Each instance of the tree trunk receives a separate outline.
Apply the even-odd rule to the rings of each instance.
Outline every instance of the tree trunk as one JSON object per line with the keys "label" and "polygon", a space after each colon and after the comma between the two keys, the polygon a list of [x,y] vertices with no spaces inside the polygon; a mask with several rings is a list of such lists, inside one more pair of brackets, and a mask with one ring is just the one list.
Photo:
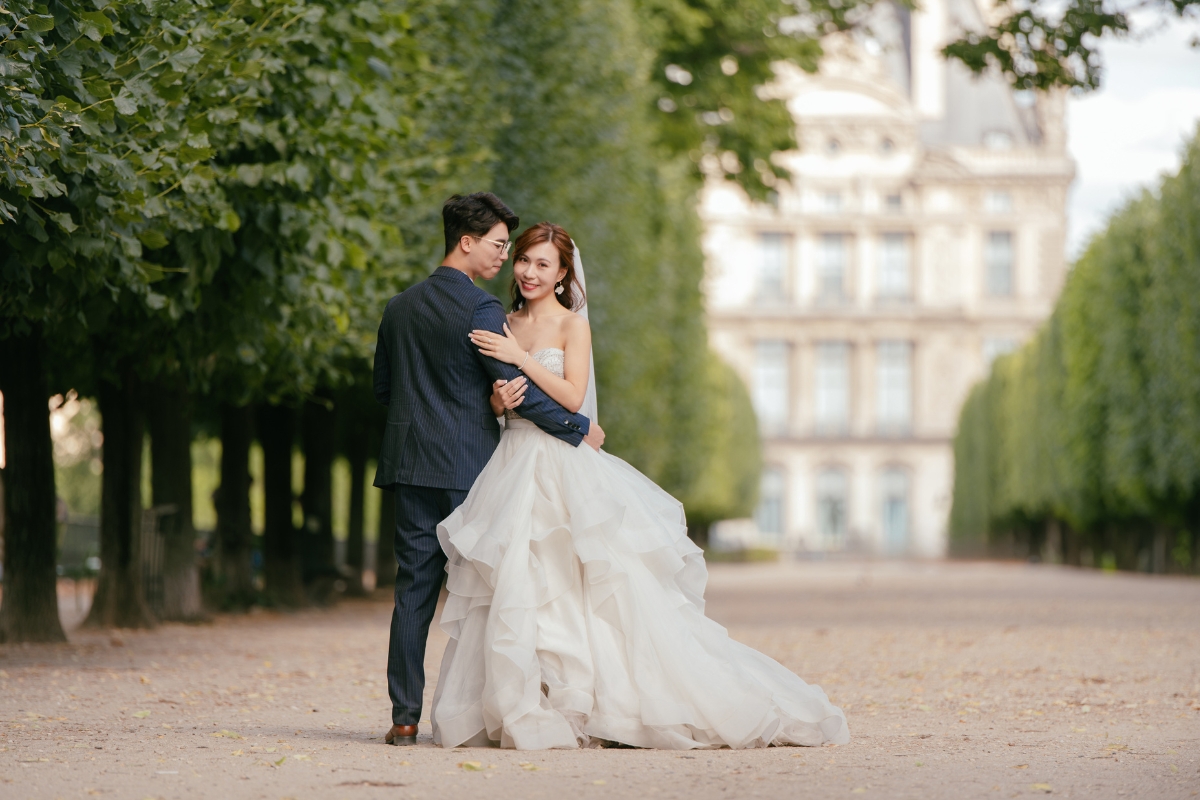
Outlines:
{"label": "tree trunk", "polygon": [[687,536],[698,546],[706,550],[709,545],[709,536],[711,524],[707,523],[699,524],[689,525],[687,529]]}
{"label": "tree trunk", "polygon": [[335,443],[335,421],[331,401],[320,398],[305,402],[302,419],[302,436],[305,460],[304,485],[301,500],[304,517],[304,575],[306,584],[310,585],[314,598],[321,602],[331,599],[332,584],[341,578],[334,564],[334,546],[332,528],[332,467]]}
{"label": "tree trunk", "polygon": [[249,495],[251,481],[249,470],[249,453],[251,441],[251,412],[249,407],[222,405],[221,410],[221,481],[217,493],[217,500],[220,594],[225,607],[244,608],[253,604],[256,599],[252,567],[252,536]]}
{"label": "tree trunk", "polygon": [[292,484],[292,453],[294,438],[294,412],[284,406],[264,405],[259,407],[257,415],[258,434],[264,457],[264,543],[263,548],[264,592],[269,603],[289,607],[298,607],[305,604],[297,537],[292,521],[292,506],[294,499]]}
{"label": "tree trunk", "polygon": [[1043,542],[1041,549],[1041,557],[1044,562],[1053,564],[1062,563],[1063,557],[1062,526],[1059,520],[1050,516],[1045,523]]}
{"label": "tree trunk", "polygon": [[1081,535],[1070,524],[1063,522],[1062,527],[1063,551],[1063,559],[1065,564],[1073,566],[1081,566],[1082,562],[1081,543]]}
{"label": "tree trunk", "polygon": [[350,437],[347,443],[347,456],[351,473],[348,535],[346,551],[346,565],[349,573],[348,580],[347,593],[354,596],[365,595],[363,577],[365,566],[364,527],[364,509],[365,475],[367,455],[367,440],[365,431],[352,428]]}
{"label": "tree trunk", "polygon": [[148,403],[147,414],[151,438],[151,477],[153,502],[155,506],[173,506],[174,510],[159,517],[163,537],[163,619],[185,621],[200,619],[203,615],[199,576],[196,559],[196,540],[193,518],[191,443],[191,396],[181,375],[160,381],[154,388],[153,399]]}
{"label": "tree trunk", "polygon": [[390,592],[395,584],[397,565],[394,548],[395,514],[395,492],[384,489],[381,493],[376,549],[375,589],[386,589]]}
{"label": "tree trunk", "polygon": [[94,627],[144,628],[155,624],[145,599],[141,559],[141,484],[144,425],[139,385],[133,371],[127,368],[122,371],[120,385],[101,379],[98,388],[98,403],[102,419],[103,445],[100,550],[101,567],[93,602],[85,624]]}
{"label": "tree trunk", "polygon": [[3,598],[0,608],[0,642],[60,642],[66,640],[59,617],[56,588],[56,491],[43,356],[44,350],[40,327],[29,335],[0,341],[0,390],[4,399],[4,438],[7,464],[3,472],[6,492],[0,496],[0,517],[4,517]]}
{"label": "tree trunk", "polygon": [[1169,544],[1171,540],[1171,530],[1168,526],[1160,524],[1154,527],[1151,549],[1151,571],[1156,574],[1162,574],[1167,571],[1168,565]]}

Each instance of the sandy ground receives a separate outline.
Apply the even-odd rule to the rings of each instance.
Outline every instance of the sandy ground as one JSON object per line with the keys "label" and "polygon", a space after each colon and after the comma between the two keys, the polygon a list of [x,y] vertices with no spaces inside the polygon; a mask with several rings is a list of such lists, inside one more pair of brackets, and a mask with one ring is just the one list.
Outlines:
{"label": "sandy ground", "polygon": [[[1200,581],[1007,564],[802,564],[713,566],[708,611],[739,639],[767,653],[827,691],[848,713],[853,741],[842,747],[677,752],[624,749],[536,752],[434,748],[425,723],[416,748],[392,748],[381,743],[390,718],[384,674],[389,605],[382,601],[345,602],[335,609],[220,617],[208,626],[169,625],[152,632],[72,633],[69,646],[0,646],[0,798],[112,797],[117,798],[725,798],[729,797],[866,798],[1010,798],[1019,796],[1182,798],[1200,793]],[[445,638],[434,632],[427,667],[435,677]]]}

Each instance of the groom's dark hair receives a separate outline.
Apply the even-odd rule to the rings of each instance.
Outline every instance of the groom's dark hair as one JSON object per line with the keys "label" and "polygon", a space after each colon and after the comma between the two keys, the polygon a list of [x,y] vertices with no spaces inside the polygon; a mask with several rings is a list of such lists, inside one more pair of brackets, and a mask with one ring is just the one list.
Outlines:
{"label": "groom's dark hair", "polygon": [[502,201],[495,194],[488,192],[477,192],[465,196],[455,194],[444,203],[442,211],[447,256],[454,250],[463,235],[483,236],[499,222],[504,222],[510,233],[519,226],[519,217]]}

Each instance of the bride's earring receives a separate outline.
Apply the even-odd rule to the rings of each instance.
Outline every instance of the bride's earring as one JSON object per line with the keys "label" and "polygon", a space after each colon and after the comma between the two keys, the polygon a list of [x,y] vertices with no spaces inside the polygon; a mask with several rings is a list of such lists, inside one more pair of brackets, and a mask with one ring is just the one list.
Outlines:
{"label": "bride's earring", "polygon": [[564,292],[564,288],[561,283],[561,282],[556,284],[555,293],[556,295],[560,295]]}

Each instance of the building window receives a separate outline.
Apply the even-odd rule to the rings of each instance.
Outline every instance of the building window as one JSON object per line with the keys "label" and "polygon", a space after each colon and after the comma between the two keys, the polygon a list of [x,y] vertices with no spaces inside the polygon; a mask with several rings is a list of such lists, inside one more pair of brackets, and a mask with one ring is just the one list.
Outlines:
{"label": "building window", "polygon": [[841,211],[842,207],[842,194],[838,191],[824,191],[820,197],[820,202],[821,210],[826,213],[837,213]]}
{"label": "building window", "polygon": [[843,234],[827,234],[821,234],[819,242],[818,261],[818,298],[824,301],[843,301],[846,296],[845,280],[848,269],[848,236]]}
{"label": "building window", "polygon": [[1014,351],[1017,346],[1016,340],[1009,338],[985,338],[983,342],[983,355],[986,369],[990,370],[992,364],[996,358]]}
{"label": "building window", "polygon": [[909,298],[911,291],[910,268],[910,237],[905,233],[887,233],[881,237],[879,251],[878,276],[878,294],[880,298],[895,300]]}
{"label": "building window", "polygon": [[757,291],[759,302],[782,302],[785,298],[785,285],[790,237],[777,233],[762,233],[758,240],[758,256]]}
{"label": "building window", "polygon": [[1014,144],[1013,137],[1009,131],[997,130],[984,131],[982,138],[982,144],[986,149],[995,150],[1008,150],[1012,148]]}
{"label": "building window", "polygon": [[989,295],[1000,297],[1012,296],[1013,292],[1013,269],[1014,253],[1012,233],[1007,231],[994,231],[988,233],[985,250],[986,286]]}
{"label": "building window", "polygon": [[1010,192],[1005,190],[996,190],[985,193],[984,204],[985,211],[989,213],[1008,213],[1012,211],[1013,207],[1012,196]]}
{"label": "building window", "polygon": [[755,409],[762,431],[767,434],[780,434],[786,431],[788,419],[788,368],[789,348],[787,342],[778,340],[764,340],[756,343],[753,377],[753,396]]}
{"label": "building window", "polygon": [[903,209],[903,202],[902,195],[898,193],[885,195],[885,209],[891,213],[900,213]]}
{"label": "building window", "polygon": [[877,346],[877,424],[879,432],[884,435],[896,435],[908,433],[911,427],[912,386],[911,356],[912,350],[911,343],[906,341],[882,341]]}
{"label": "building window", "polygon": [[763,471],[760,487],[760,500],[755,513],[755,519],[758,530],[765,538],[776,539],[782,537],[784,525],[784,511],[785,477],[782,469],[768,466]]}
{"label": "building window", "polygon": [[909,478],[907,470],[899,467],[887,467],[880,474],[882,546],[886,554],[899,555],[908,552],[910,535],[909,486]]}
{"label": "building window", "polygon": [[815,398],[815,411],[817,432],[826,435],[844,434],[848,430],[850,401],[850,345],[845,342],[819,342],[816,349]]}
{"label": "building window", "polygon": [[818,534],[824,546],[828,549],[842,549],[845,545],[848,522],[848,479],[845,470],[838,468],[824,468],[818,473],[816,481],[817,500],[816,505]]}

